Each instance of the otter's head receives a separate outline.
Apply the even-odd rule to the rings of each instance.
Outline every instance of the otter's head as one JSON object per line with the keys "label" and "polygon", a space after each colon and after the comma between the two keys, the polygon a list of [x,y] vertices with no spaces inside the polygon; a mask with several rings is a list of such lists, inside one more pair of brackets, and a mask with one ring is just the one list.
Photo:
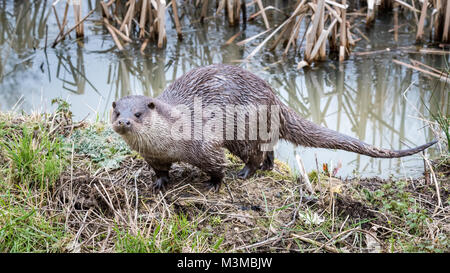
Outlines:
{"label": "otter's head", "polygon": [[155,103],[154,99],[143,96],[126,96],[117,101],[112,103],[113,110],[112,108],[111,120],[112,126],[114,131],[122,136],[138,133],[143,129],[142,127],[146,120],[148,120],[152,113],[155,109]]}

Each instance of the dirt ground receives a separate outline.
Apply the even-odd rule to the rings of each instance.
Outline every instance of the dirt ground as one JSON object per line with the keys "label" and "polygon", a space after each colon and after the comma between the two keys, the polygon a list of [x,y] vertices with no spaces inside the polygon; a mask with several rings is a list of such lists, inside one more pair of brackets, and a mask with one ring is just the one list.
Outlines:
{"label": "dirt ground", "polygon": [[[156,225],[163,223],[175,215],[183,215],[196,224],[194,230],[209,233],[211,238],[223,238],[219,249],[211,249],[210,242],[201,247],[180,249],[184,252],[228,251],[233,252],[287,252],[291,251],[312,252],[377,252],[422,251],[417,245],[428,244],[439,250],[448,251],[448,237],[450,229],[449,208],[448,165],[441,178],[440,199],[446,201],[438,207],[435,186],[427,183],[424,178],[406,182],[399,192],[390,192],[382,187],[397,183],[376,178],[360,180],[356,179],[343,180],[322,176],[321,184],[313,181],[314,193],[308,192],[300,178],[295,178],[286,165],[277,161],[274,171],[258,172],[253,178],[244,181],[236,178],[236,172],[243,165],[231,156],[226,174],[226,178],[219,192],[215,192],[202,183],[208,179],[201,171],[187,164],[176,164],[170,172],[171,182],[163,192],[154,192],[151,186],[154,173],[141,158],[130,156],[123,161],[117,169],[109,171],[103,170],[93,173],[80,166],[64,173],[55,193],[61,208],[70,212],[67,221],[70,229],[77,230],[78,251],[88,251],[87,246],[100,251],[115,251],[115,241],[107,238],[114,232],[112,226],[119,225],[136,235],[144,231],[151,235]],[[399,209],[385,208],[379,200],[371,202],[361,195],[365,192],[373,193],[378,191],[387,192],[381,198],[388,200],[402,198],[396,195],[404,195],[412,203],[420,202],[420,206],[415,209],[426,215],[423,221],[417,221],[417,231],[410,229],[408,217],[413,217]],[[403,241],[413,244],[406,246],[397,245]],[[445,239],[437,238],[440,233],[445,234]],[[105,233],[109,236],[98,236]]]}

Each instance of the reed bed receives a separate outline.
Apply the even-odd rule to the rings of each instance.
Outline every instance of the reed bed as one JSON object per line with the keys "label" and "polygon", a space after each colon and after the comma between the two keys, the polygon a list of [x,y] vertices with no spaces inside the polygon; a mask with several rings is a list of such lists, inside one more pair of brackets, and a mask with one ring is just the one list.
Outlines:
{"label": "reed bed", "polygon": [[[198,10],[200,17],[199,21],[190,19],[192,24],[199,22],[203,24],[208,19],[223,13],[230,27],[242,25],[244,31],[247,22],[259,18],[267,30],[235,44],[240,45],[245,45],[257,38],[266,36],[262,42],[256,46],[246,58],[247,61],[257,54],[270,40],[275,39],[270,46],[272,50],[282,45],[284,49],[283,53],[285,57],[291,49],[301,54],[301,60],[298,64],[298,68],[308,66],[315,62],[322,61],[334,54],[341,62],[350,56],[353,46],[361,39],[369,40],[357,26],[355,22],[357,17],[365,17],[366,28],[373,26],[377,15],[386,10],[392,10],[394,14],[393,31],[393,38],[397,42],[399,29],[398,18],[401,13],[412,13],[416,27],[416,40],[423,43],[428,36],[430,41],[444,46],[449,42],[450,32],[450,5],[448,1],[438,0],[372,0],[358,1],[336,0],[298,0],[292,7],[292,12],[283,11],[270,5],[264,6],[263,0],[218,0],[214,2],[210,0],[197,0],[184,3],[183,10],[187,6]],[[183,39],[182,23],[187,23],[184,19],[185,11],[180,18],[179,1],[173,0],[168,3],[164,0],[131,0],[125,1],[107,0],[98,0],[97,7],[102,13],[102,22],[119,50],[123,50],[126,43],[139,42],[142,53],[150,42],[154,42],[158,48],[163,48],[167,41],[167,20],[172,20],[179,40]],[[75,1],[67,0],[63,15],[58,15],[55,7],[61,0],[56,0],[53,4],[53,9],[60,31],[53,45],[53,47],[74,29],[77,37],[82,37],[84,33],[83,24],[87,17],[96,9],[94,7],[84,18],[81,13],[82,1]],[[284,13],[287,18],[275,28],[271,11]],[[67,15],[71,3],[74,11],[74,26],[65,31],[68,24]],[[224,43],[231,44],[243,31],[239,32]],[[212,9],[212,4],[216,4],[214,14],[208,14]],[[248,16],[247,11],[254,11]]]}
{"label": "reed bed", "polygon": [[[104,23],[111,36],[119,49],[123,50],[122,42],[132,42],[133,38],[132,35],[133,31],[137,33],[137,37],[142,41],[141,51],[144,51],[150,41],[155,41],[159,49],[164,47],[167,39],[166,34],[166,10],[171,9],[170,17],[173,21],[179,40],[183,40],[182,27],[178,9],[179,9],[177,1],[171,1],[167,5],[165,0],[139,0],[119,1],[111,0],[107,2],[100,1]],[[216,2],[216,15],[223,11],[231,27],[240,24],[240,14],[242,13],[243,22],[246,22],[246,5],[244,0],[221,0]],[[212,1],[206,0],[193,2],[192,5],[196,8],[201,9],[200,18],[202,24],[208,17],[208,8]],[[256,0],[256,4],[260,7],[263,18],[267,28],[270,28],[269,23],[263,6],[261,0]]]}
{"label": "reed bed", "polygon": [[[298,69],[307,66],[314,62],[325,60],[331,53],[338,53],[340,63],[350,55],[352,46],[361,39],[370,40],[353,23],[357,16],[365,16],[366,28],[372,27],[379,10],[387,10],[392,9],[394,13],[394,40],[398,41],[398,17],[400,12],[413,12],[417,28],[417,41],[422,41],[426,30],[430,35],[430,40],[435,43],[445,43],[439,46],[444,47],[449,40],[450,32],[450,4],[446,1],[428,1],[372,0],[362,1],[368,5],[351,12],[346,12],[350,4],[356,5],[345,0],[338,1],[324,0],[299,0],[296,5],[290,17],[277,28],[258,46],[248,55],[247,59],[253,57],[262,47],[266,42],[279,33],[271,47],[273,50],[281,41],[284,46],[284,56],[290,49],[299,47],[303,52],[303,60],[298,63]],[[422,8],[418,9],[421,4]]]}
{"label": "reed bed", "polygon": [[450,35],[450,4],[445,0],[377,0],[367,0],[367,8],[366,23],[369,27],[373,22],[377,13],[381,10],[392,9],[394,12],[394,22],[396,34],[398,30],[398,13],[404,11],[413,13],[415,23],[417,27],[416,38],[418,42],[423,42],[425,32],[429,33],[430,40],[436,42],[448,43]]}

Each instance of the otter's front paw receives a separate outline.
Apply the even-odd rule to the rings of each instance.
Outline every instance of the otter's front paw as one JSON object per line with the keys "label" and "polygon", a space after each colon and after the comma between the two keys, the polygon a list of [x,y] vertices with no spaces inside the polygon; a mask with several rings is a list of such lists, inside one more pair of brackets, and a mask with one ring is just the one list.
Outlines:
{"label": "otter's front paw", "polygon": [[248,165],[245,165],[238,173],[237,175],[239,179],[241,179],[245,180],[251,176],[256,172],[256,169]]}
{"label": "otter's front paw", "polygon": [[220,189],[221,185],[221,181],[213,178],[211,178],[211,179],[205,182],[207,186],[213,190],[214,192],[218,192]]}
{"label": "otter's front paw", "polygon": [[163,189],[165,189],[166,184],[169,182],[169,178],[166,176],[161,176],[163,177],[159,177],[153,184],[153,189],[157,191],[159,191]]}

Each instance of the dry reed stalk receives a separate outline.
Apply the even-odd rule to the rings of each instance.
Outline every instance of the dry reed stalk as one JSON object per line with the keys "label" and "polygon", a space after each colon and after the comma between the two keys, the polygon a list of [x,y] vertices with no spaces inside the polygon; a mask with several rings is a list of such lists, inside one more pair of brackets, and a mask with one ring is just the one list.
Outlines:
{"label": "dry reed stalk", "polygon": [[[319,42],[319,40],[324,33],[324,27],[326,19],[325,16],[325,1],[324,4],[319,11],[320,12],[320,16],[318,32],[316,33],[316,37],[317,41],[316,44],[320,44],[319,48],[319,52],[318,59],[321,60],[325,60],[326,58],[326,42],[322,41]],[[324,36],[323,35],[324,38],[321,39],[327,38]]]}
{"label": "dry reed stalk", "polygon": [[84,35],[84,30],[83,23],[81,20],[81,1],[78,1],[73,3],[74,15],[74,17],[76,25],[76,37],[83,37]]}
{"label": "dry reed stalk", "polygon": [[[297,6],[295,10],[292,15],[279,26],[262,42],[246,57],[246,61],[247,60],[254,56],[262,47],[265,43],[269,40],[280,30],[285,26],[289,24],[302,10],[306,1],[307,0],[302,0]],[[240,45],[246,43],[251,40],[265,33],[270,30],[267,30],[263,32],[243,41],[239,42],[238,45]]]}
{"label": "dry reed stalk", "polygon": [[394,13],[394,39],[397,43],[398,39],[398,4],[396,3],[394,3],[394,9],[393,7]]}
{"label": "dry reed stalk", "polygon": [[259,8],[262,12],[262,14],[265,26],[266,26],[266,29],[270,29],[270,25],[265,12],[264,7],[261,0],[256,0],[256,2]]}
{"label": "dry reed stalk", "polygon": [[257,17],[263,13],[263,11],[266,11],[272,9],[280,11],[280,10],[272,6],[267,6],[263,9],[265,10],[260,10],[256,12],[249,16],[247,21],[251,21],[255,19]]}
{"label": "dry reed stalk", "polygon": [[450,4],[448,0],[446,3],[446,9],[444,27],[442,39],[442,43],[443,41],[445,43],[449,41],[450,31]]}
{"label": "dry reed stalk", "polygon": [[226,5],[226,0],[220,0],[220,2],[218,4],[217,9],[215,14],[217,15],[221,12],[220,11],[224,9]]}
{"label": "dry reed stalk", "polygon": [[375,0],[367,0],[367,11],[366,22],[366,26],[370,26],[373,22],[375,18]]}
{"label": "dry reed stalk", "polygon": [[307,173],[304,167],[302,160],[298,154],[296,156],[297,165],[298,163],[300,173],[304,183],[306,187],[305,188],[307,189],[309,193],[314,194],[315,192],[310,181]]}
{"label": "dry reed stalk", "polygon": [[412,59],[410,59],[412,65],[417,66],[422,66],[428,69],[433,71],[437,74],[441,75],[445,77],[446,77],[450,76],[446,73],[423,63],[419,61]]}
{"label": "dry reed stalk", "polygon": [[356,27],[354,28],[356,32],[358,32],[361,36],[362,37],[368,42],[370,42],[370,39],[360,30],[358,30],[360,29]]}
{"label": "dry reed stalk", "polygon": [[154,14],[152,8],[152,1],[149,1],[148,4],[148,10],[149,19],[148,21],[149,23],[148,30],[149,28],[150,38],[154,38],[154,26],[153,28],[154,22]]}
{"label": "dry reed stalk", "polygon": [[166,5],[165,0],[160,0],[158,1],[157,2],[157,13],[158,19],[157,17],[158,25],[158,42],[157,44],[158,48],[162,48],[166,42],[165,22],[165,13]]}
{"label": "dry reed stalk", "polygon": [[125,31],[127,34],[127,36],[129,36],[131,28],[131,23],[134,16],[134,15],[136,0],[129,0],[128,3],[129,3],[129,7],[128,9],[125,17],[120,28],[119,29],[121,32],[125,30]]}
{"label": "dry reed stalk", "polygon": [[[63,19],[62,24],[59,24],[59,21],[58,16],[56,10],[56,5],[59,1],[60,0],[56,0],[52,5],[57,22],[60,29],[60,31],[55,39],[55,41],[61,36],[64,34],[64,29],[67,23],[67,17],[69,5],[69,1],[66,2],[66,4]],[[65,39],[65,35],[62,39],[62,40]]]}
{"label": "dry reed stalk", "polygon": [[286,33],[290,33],[292,30],[292,22],[290,22],[288,27],[285,27],[278,36],[275,40],[273,44],[272,45],[269,50],[272,51],[276,48],[280,41],[284,38],[286,38],[285,35]]}
{"label": "dry reed stalk", "polygon": [[[321,50],[321,48],[323,48],[326,43],[326,39],[328,36],[331,30],[337,22],[337,19],[334,19],[332,23],[330,24],[329,28],[321,33],[315,44],[315,46],[311,53],[311,59],[315,60],[314,59],[319,50]],[[319,53],[319,59],[323,59],[323,58]]]}
{"label": "dry reed stalk", "polygon": [[[342,11],[341,16],[342,14],[342,21],[340,31],[340,38],[339,57],[339,61],[342,62],[345,60],[346,56],[345,52],[347,47],[348,47],[347,39],[346,22],[346,8],[343,8]],[[342,0],[342,4],[345,6],[346,6],[346,0]]]}
{"label": "dry reed stalk", "polygon": [[440,16],[441,2],[440,0],[434,0],[433,3],[434,9],[435,9],[432,14],[434,15],[434,18],[432,20],[432,25],[434,28],[434,38],[432,38],[436,41],[438,41],[440,37],[438,29],[439,29]]}
{"label": "dry reed stalk", "polygon": [[67,18],[69,7],[69,3],[67,0],[65,8],[64,13],[62,24],[63,29],[67,23],[67,19],[68,17]]}
{"label": "dry reed stalk", "polygon": [[[307,6],[305,6],[306,1],[304,0],[301,1],[299,0],[295,10],[289,18],[288,20],[291,21],[284,29],[280,35],[277,39],[272,48],[274,48],[279,42],[283,36],[284,32],[288,30],[288,34],[287,37],[289,37],[288,41],[286,45],[286,48],[283,54],[284,55],[286,55],[291,44],[296,41],[297,37],[298,37],[301,25],[301,23],[303,19],[306,15],[307,10]],[[294,22],[292,20],[296,17],[300,17]]]}
{"label": "dry reed stalk", "polygon": [[330,5],[332,5],[340,9],[345,9],[347,8],[347,4],[346,3],[340,4],[338,2],[329,0],[326,0],[325,2]]}
{"label": "dry reed stalk", "polygon": [[63,34],[58,36],[56,40],[54,42],[52,46],[53,49],[57,44],[58,43],[62,40],[63,40],[65,36],[66,36],[78,26],[78,25],[83,23],[95,10],[96,9],[93,9],[82,19],[75,25],[66,32]]}
{"label": "dry reed stalk", "polygon": [[60,0],[56,1],[52,4],[52,8],[57,22],[58,28],[60,29],[60,33],[63,33],[64,31],[59,19],[56,9],[55,5],[56,7],[56,5],[59,1]]}
{"label": "dry reed stalk", "polygon": [[[234,20],[239,23],[240,17],[241,0],[234,0],[234,4],[235,16]],[[243,22],[245,19],[244,17],[244,19]]]}
{"label": "dry reed stalk", "polygon": [[[145,33],[145,27],[147,10],[146,10],[148,6],[147,0],[144,0],[142,1],[140,19],[139,26],[140,30],[139,37],[142,38],[144,37]],[[175,3],[175,1],[171,1],[174,3]]]}
{"label": "dry reed stalk", "polygon": [[234,18],[235,18],[234,14],[233,5],[233,0],[226,0],[226,4],[228,19],[230,26],[234,26],[235,24]]}
{"label": "dry reed stalk", "polygon": [[104,18],[104,21],[105,25],[109,26],[112,30],[124,40],[129,43],[133,42],[132,41],[131,39],[122,32],[110,24],[107,18]]}
{"label": "dry reed stalk", "polygon": [[[293,35],[293,37],[299,37],[301,28],[301,25],[306,15],[304,14],[302,14],[298,16],[298,21],[297,19],[296,24],[297,26],[291,29],[291,34],[292,32],[291,39]],[[295,44],[294,45],[294,48],[297,48],[297,38],[294,38],[291,43]],[[300,47],[301,45],[301,41],[299,45]]]}
{"label": "dry reed stalk", "polygon": [[100,1],[100,6],[101,4],[103,14],[106,18],[110,19],[112,16],[110,12],[109,11],[108,6],[104,1]]}
{"label": "dry reed stalk", "polygon": [[107,29],[111,35],[118,49],[121,51],[124,49],[122,45],[117,37],[116,33],[115,32],[109,24],[105,24],[105,25]]}
{"label": "dry reed stalk", "polygon": [[263,35],[269,31],[270,31],[270,29],[265,31],[264,31],[260,33],[248,38],[237,43],[235,44],[239,46],[240,46],[245,44]]}
{"label": "dry reed stalk", "polygon": [[428,4],[428,0],[424,0],[422,7],[420,18],[419,22],[418,27],[416,38],[417,41],[421,41],[423,39],[424,29],[425,20],[427,13]]}
{"label": "dry reed stalk", "polygon": [[[207,13],[208,3],[210,1],[206,0],[203,0],[203,3],[201,13],[200,22],[203,23]],[[172,4],[173,3],[176,1],[172,0]]]}
{"label": "dry reed stalk", "polygon": [[339,10],[336,10],[328,5],[329,4],[325,4],[325,7],[330,13],[332,15],[337,19],[340,24],[342,23],[342,18],[340,17]]}
{"label": "dry reed stalk", "polygon": [[441,73],[440,74],[429,71],[413,65],[402,62],[397,60],[393,60],[394,63],[405,66],[407,67],[418,71],[434,77],[444,82],[450,83],[450,79],[449,75]]}
{"label": "dry reed stalk", "polygon": [[183,37],[181,29],[181,25],[179,20],[178,11],[176,0],[172,0],[172,8],[174,17],[175,25],[179,41],[183,39]]}
{"label": "dry reed stalk", "polygon": [[415,1],[413,0],[411,1],[412,5],[414,14],[414,17],[417,25],[419,22],[419,21],[417,13],[420,12],[416,9],[415,5]]}
{"label": "dry reed stalk", "polygon": [[315,43],[318,30],[320,22],[320,17],[324,15],[320,12],[323,8],[324,4],[324,0],[318,0],[318,2],[316,10],[313,15],[312,24],[308,29],[306,33],[306,38],[305,55],[305,59],[308,63],[312,61],[314,56],[311,56],[312,51]]}
{"label": "dry reed stalk", "polygon": [[287,44],[284,53],[283,51],[283,55],[287,55],[287,53],[289,49],[291,44],[294,43],[294,42],[298,36],[298,34],[300,30],[301,23],[304,17],[303,13],[302,15],[299,16],[299,17],[296,21],[292,31],[293,33],[290,37],[290,38]]}

